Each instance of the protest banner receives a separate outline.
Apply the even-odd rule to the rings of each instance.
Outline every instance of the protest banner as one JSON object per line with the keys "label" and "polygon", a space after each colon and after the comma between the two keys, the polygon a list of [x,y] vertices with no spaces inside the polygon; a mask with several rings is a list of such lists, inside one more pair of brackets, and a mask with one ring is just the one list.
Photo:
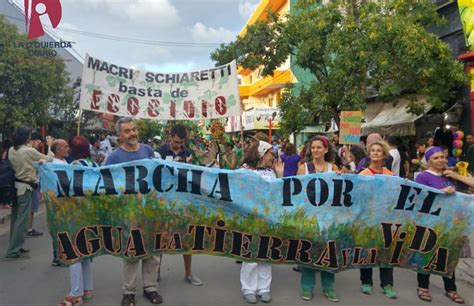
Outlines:
{"label": "protest banner", "polygon": [[458,0],[458,5],[460,16],[462,26],[465,39],[466,46],[468,47],[469,51],[474,51],[474,3],[470,0]]}
{"label": "protest banner", "polygon": [[342,111],[340,115],[340,121],[339,144],[359,144],[360,140],[361,132],[362,111]]}
{"label": "protest banner", "polygon": [[38,169],[47,207],[48,226],[61,261],[69,264],[84,258],[107,254],[129,259],[135,259],[161,253],[172,254],[197,253],[231,257],[243,260],[285,264],[296,264],[336,272],[351,268],[370,267],[403,267],[422,272],[448,275],[452,273],[473,229],[474,215],[473,196],[462,194],[447,195],[438,190],[396,177],[380,175],[375,176],[341,175],[330,173],[290,177],[268,182],[249,170],[231,171],[149,159],[98,168],[44,163]]}
{"label": "protest banner", "polygon": [[196,120],[229,117],[241,114],[237,74],[235,61],[222,66],[197,71],[178,73],[160,73],[144,71],[132,68],[126,68],[91,57],[87,54],[84,65],[81,89],[80,108],[87,110],[123,116],[161,120]]}

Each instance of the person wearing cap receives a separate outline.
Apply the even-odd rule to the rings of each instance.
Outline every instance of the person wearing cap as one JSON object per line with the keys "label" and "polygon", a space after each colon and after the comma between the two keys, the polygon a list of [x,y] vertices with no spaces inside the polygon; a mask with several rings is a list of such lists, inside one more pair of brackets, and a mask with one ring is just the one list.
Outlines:
{"label": "person wearing cap", "polygon": [[[454,184],[451,179],[443,175],[443,171],[446,169],[447,161],[441,147],[434,146],[425,151],[425,157],[428,163],[428,169],[417,176],[415,182],[438,189],[445,192],[446,194],[451,195],[455,193],[455,189]],[[424,301],[431,302],[432,298],[429,290],[430,278],[430,274],[417,273],[418,284],[417,293],[419,298]],[[463,304],[464,300],[457,292],[455,281],[455,274],[453,273],[452,277],[443,277],[445,292],[446,296],[456,303]]]}
{"label": "person wearing cap", "polygon": [[251,144],[252,143],[257,143],[259,141],[263,141],[268,143],[269,139],[268,140],[268,135],[262,132],[257,132],[257,133],[250,137]]}
{"label": "person wearing cap", "polygon": [[[271,265],[263,263],[253,263],[243,262],[241,267],[240,276],[241,288],[244,299],[251,304],[257,303],[257,296],[259,296],[261,301],[267,303],[271,301],[271,296],[270,291],[271,287],[272,275]],[[245,163],[242,168],[253,172],[257,174],[267,181],[272,181],[277,178],[273,169],[274,154],[272,145],[264,141],[259,141],[250,145],[250,147],[244,152],[244,159]]]}
{"label": "person wearing cap", "polygon": [[[304,175],[312,173],[317,173],[334,172],[338,171],[337,167],[333,163],[335,159],[335,150],[326,136],[315,136],[309,140],[304,160],[305,162],[300,165],[297,172],[297,175]],[[313,292],[316,280],[315,273],[317,269],[310,268],[301,266],[301,297],[305,300],[311,300],[313,296]],[[339,299],[335,292],[334,287],[335,277],[334,273],[324,271],[320,271],[323,291],[328,300],[338,303]]]}

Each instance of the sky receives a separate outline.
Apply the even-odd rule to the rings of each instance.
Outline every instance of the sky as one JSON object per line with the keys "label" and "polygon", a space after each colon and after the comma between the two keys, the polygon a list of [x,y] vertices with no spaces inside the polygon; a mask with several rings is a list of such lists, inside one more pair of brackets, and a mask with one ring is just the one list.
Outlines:
{"label": "sky", "polygon": [[[75,42],[74,48],[83,56],[87,53],[96,58],[127,67],[132,67],[157,72],[175,72],[188,71],[215,66],[210,57],[210,53],[217,48],[219,44],[233,41],[244,26],[260,0],[61,0],[62,8],[62,18],[58,27],[65,30],[51,30],[63,40]],[[126,41],[122,38],[152,41],[155,43],[134,43]],[[116,36],[122,41],[92,37],[97,35]],[[23,0],[14,0],[18,5],[23,6]],[[91,33],[84,36],[84,32]]]}

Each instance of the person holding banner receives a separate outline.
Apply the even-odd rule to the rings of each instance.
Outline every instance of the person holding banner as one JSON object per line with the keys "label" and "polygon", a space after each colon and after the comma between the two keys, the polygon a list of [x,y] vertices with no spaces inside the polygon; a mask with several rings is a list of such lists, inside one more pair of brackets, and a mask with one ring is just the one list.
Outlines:
{"label": "person holding banner", "polygon": [[[389,155],[387,148],[382,142],[375,141],[370,144],[367,149],[370,161],[369,167],[360,172],[360,175],[394,175],[393,172],[384,167],[383,168],[384,161]],[[393,268],[379,268],[379,272],[382,290],[385,296],[391,299],[397,299],[397,294],[393,288]],[[362,283],[361,292],[369,295],[373,293],[372,268],[360,268],[360,279]]]}
{"label": "person holding banner", "polygon": [[[116,124],[116,132],[120,139],[121,146],[112,153],[106,160],[106,165],[111,165],[131,161],[149,158],[154,158],[154,150],[148,145],[138,143],[139,136],[139,132],[133,119],[128,117],[123,117],[118,120]],[[160,258],[159,256],[152,256],[141,260],[142,264],[143,294],[152,304],[160,304],[163,300],[161,296],[157,291],[157,282],[156,277],[158,273]],[[129,261],[124,260],[123,265],[124,291],[121,306],[135,306],[135,295],[137,283],[137,275],[139,264],[139,260]]]}
{"label": "person holding banner", "polygon": [[[169,143],[161,146],[157,149],[157,152],[162,159],[170,161],[180,162],[187,163],[191,163],[192,159],[192,153],[185,146],[185,141],[187,137],[187,132],[185,126],[181,124],[177,124],[172,127],[170,133],[170,139]],[[185,270],[185,276],[184,280],[189,283],[196,286],[201,286],[204,284],[203,281],[196,276],[192,274],[192,254],[184,254],[183,258]],[[160,277],[158,271],[157,276],[158,280]]]}
{"label": "person holding banner", "polygon": [[[84,259],[69,266],[70,280],[70,285],[71,289],[69,293],[65,298],[63,302],[59,303],[58,306],[73,306],[82,304],[84,300],[91,300],[93,296],[93,281],[92,274],[91,259]],[[69,142],[69,147],[74,160],[73,160],[72,164],[85,166],[86,167],[98,167],[97,163],[91,160],[89,142],[84,136],[73,136]],[[59,145],[64,151],[65,141],[63,140],[57,140],[53,145]],[[54,158],[53,163],[66,163],[64,159]],[[57,157],[61,157],[59,153]],[[68,154],[64,153],[63,156]]]}
{"label": "person holding banner", "polygon": [[[314,136],[308,143],[308,147],[305,156],[305,163],[301,164],[298,169],[297,175],[304,175],[312,173],[321,173],[338,171],[337,167],[332,163],[335,158],[335,151],[328,138],[324,136]],[[315,273],[316,269],[301,266],[301,287],[302,291],[301,296],[303,300],[311,300],[313,296],[313,292],[316,280]],[[322,288],[324,293],[328,300],[335,302],[339,302],[339,299],[335,292],[334,287],[335,277],[334,273],[324,271],[320,271]]]}
{"label": "person holding banner", "polygon": [[[447,177],[443,175],[443,171],[446,169],[447,161],[441,147],[434,146],[425,151],[425,158],[428,163],[428,169],[417,176],[415,182],[438,189],[439,189],[449,195],[453,195],[456,191],[453,182]],[[430,278],[430,274],[417,273],[418,284],[417,293],[419,298],[424,301],[431,302],[432,298],[429,290]],[[445,291],[445,295],[454,302],[460,304],[464,304],[464,300],[457,292],[455,280],[455,275],[454,271],[452,277],[443,277]]]}
{"label": "person holding banner", "polygon": [[[243,262],[241,267],[240,276],[241,288],[244,298],[248,303],[253,304],[257,303],[257,296],[259,296],[261,301],[268,304],[271,300],[270,288],[271,289],[272,274],[271,265],[262,263],[253,263]],[[244,154],[244,164],[242,168],[253,172],[261,176],[264,180],[271,181],[276,179],[275,171],[272,169],[274,158],[273,146],[269,143],[264,141],[256,141],[248,148]]]}

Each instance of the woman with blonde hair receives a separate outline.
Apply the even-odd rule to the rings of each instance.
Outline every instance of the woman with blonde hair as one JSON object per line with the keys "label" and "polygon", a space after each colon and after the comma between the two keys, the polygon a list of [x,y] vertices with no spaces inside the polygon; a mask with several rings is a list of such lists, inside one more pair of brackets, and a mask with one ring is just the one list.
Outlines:
{"label": "woman with blonde hair", "polygon": [[[386,145],[380,141],[375,141],[370,144],[367,149],[370,162],[368,167],[359,173],[361,175],[394,175],[392,171],[384,167],[384,161],[389,155]],[[391,299],[397,299],[397,294],[393,288],[393,268],[383,268],[379,268],[379,272],[382,290],[385,296]],[[361,288],[361,292],[369,295],[373,293],[373,281],[372,276],[373,268],[362,268],[360,271],[360,279],[362,283]]]}

